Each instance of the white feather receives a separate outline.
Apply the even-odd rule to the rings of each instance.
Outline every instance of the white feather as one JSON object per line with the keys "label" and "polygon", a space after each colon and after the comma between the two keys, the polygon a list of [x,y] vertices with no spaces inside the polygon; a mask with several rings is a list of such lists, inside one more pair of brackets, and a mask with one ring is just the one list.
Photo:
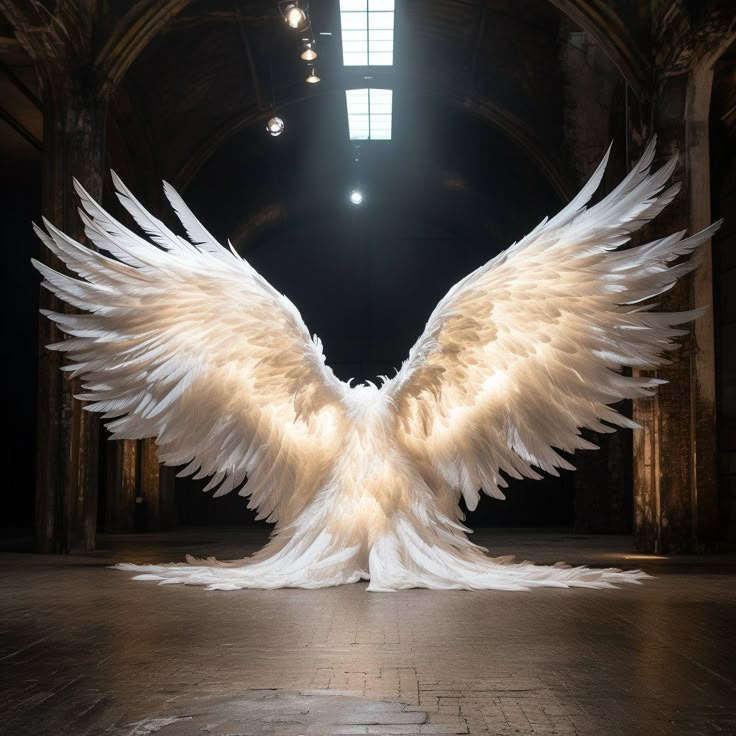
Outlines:
{"label": "white feather", "polygon": [[252,559],[228,563],[192,561],[186,566],[121,566],[162,582],[182,582],[229,590],[246,587],[320,587],[370,578],[370,590],[394,590],[405,587],[526,589],[540,585],[598,587],[639,580],[643,573],[509,564],[507,559],[493,560],[466,538],[458,500],[475,509],[480,489],[502,500],[507,478],[537,478],[573,467],[562,454],[596,447],[581,436],[581,427],[601,432],[637,425],[610,407],[622,399],[649,396],[662,381],[623,375],[622,367],[658,367],[683,331],[675,327],[696,318],[699,312],[658,313],[641,304],[670,288],[692,265],[678,261],[715,233],[716,225],[686,239],[682,232],[622,251],[632,232],[660,212],[677,194],[677,186],[664,190],[676,161],[652,173],[654,141],[634,169],[613,192],[588,210],[587,205],[602,179],[608,154],[579,195],[555,217],[543,221],[532,233],[452,287],[431,315],[424,332],[394,378],[357,386],[338,381],[326,365],[319,338],[311,337],[296,308],[233,250],[221,247],[167,183],[164,191],[192,241],[186,241],[149,213],[114,174],[119,200],[153,241],[135,235],[104,211],[76,182],[87,236],[115,260],[75,242],[49,224],[37,235],[80,279],[71,278],[35,261],[47,289],[87,314],[44,313],[71,337],[54,347],[70,356],[74,375],[82,375],[87,409],[103,413],[115,438],[156,437],[161,462],[186,466],[179,474],[211,479],[205,490],[250,496],[249,506],[278,526],[270,543]]}

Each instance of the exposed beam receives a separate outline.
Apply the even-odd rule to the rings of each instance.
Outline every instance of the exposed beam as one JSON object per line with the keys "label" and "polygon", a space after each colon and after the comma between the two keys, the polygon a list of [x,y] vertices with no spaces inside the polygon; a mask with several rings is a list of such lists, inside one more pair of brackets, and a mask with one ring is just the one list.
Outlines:
{"label": "exposed beam", "polygon": [[722,122],[726,123],[727,125],[731,125],[736,119],[736,104],[732,105],[727,111],[722,114],[720,118]]}
{"label": "exposed beam", "polygon": [[556,7],[596,40],[612,61],[637,97],[646,98],[651,92],[653,73],[652,66],[637,45],[623,20],[617,14],[604,0],[548,0]]}
{"label": "exposed beam", "polygon": [[561,173],[562,167],[551,158],[537,138],[524,122],[512,114],[505,108],[476,96],[474,84],[490,9],[488,0],[481,0],[479,7],[477,29],[472,46],[469,65],[470,77],[468,84],[468,97],[464,100],[456,99],[455,104],[463,106],[479,117],[489,122],[499,129],[528,155],[541,170],[563,201],[570,199],[574,191],[570,184],[570,177]]}
{"label": "exposed beam", "polygon": [[140,54],[171,18],[177,14],[191,2],[191,0],[145,0],[131,4],[127,13],[123,16],[98,54],[94,64],[100,81],[99,96],[109,95],[113,91],[128,69]]}
{"label": "exposed beam", "polygon": [[29,87],[15,74],[11,68],[7,66],[4,62],[0,61],[0,70],[23,95],[39,110],[43,109],[41,101]]}
{"label": "exposed beam", "polygon": [[246,30],[244,17],[240,14],[240,10],[238,0],[236,0],[236,6],[238,14],[238,25],[242,44],[249,69],[254,93],[258,107],[263,110],[263,99],[260,81],[253,54],[251,43]]}
{"label": "exposed beam", "polygon": [[556,192],[564,202],[569,201],[575,192],[575,188],[571,183],[571,177],[566,173],[562,164],[549,155],[544,144],[524,122],[504,108],[488,100],[476,98],[467,98],[462,104],[468,111],[490,123],[498,129],[520,148],[535,164]]}
{"label": "exposed beam", "polygon": [[4,63],[13,64],[28,64],[29,58],[27,53],[20,42],[14,37],[0,36],[0,58]]}
{"label": "exposed beam", "polygon": [[173,178],[173,184],[178,190],[184,191],[199,171],[224,143],[231,138],[241,130],[256,122],[262,117],[262,113],[258,110],[249,109],[236,115],[227,121],[214,131],[205,135],[201,141],[196,145],[191,153]]}
{"label": "exposed beam", "polygon": [[478,15],[477,29],[472,47],[471,58],[469,64],[469,74],[467,88],[469,94],[475,93],[475,82],[477,75],[479,57],[486,30],[487,21],[489,12],[489,6],[487,0],[481,0]]}
{"label": "exposed beam", "polygon": [[39,151],[42,149],[42,142],[17,120],[6,110],[2,107],[0,107],[0,119],[6,122],[10,126],[31,145]]}
{"label": "exposed beam", "polygon": [[53,74],[64,74],[71,60],[84,53],[88,46],[86,42],[87,32],[91,28],[92,16],[77,3],[73,2],[59,3],[53,12],[33,0],[0,0],[0,11],[12,27],[17,39],[23,48],[35,63],[38,72],[44,79]]}
{"label": "exposed beam", "polygon": [[272,23],[274,19],[274,14],[263,14],[243,13],[236,10],[207,10],[199,7],[197,15],[185,15],[174,18],[162,29],[161,33],[190,30],[194,28],[201,30],[205,25],[236,24],[243,20],[250,24]]}
{"label": "exposed beam", "polygon": [[288,214],[286,207],[282,202],[275,202],[261,208],[253,213],[249,213],[245,218],[235,229],[231,237],[231,241],[235,249],[240,253],[247,247],[249,241],[254,234],[269,226],[275,226],[286,221]]}

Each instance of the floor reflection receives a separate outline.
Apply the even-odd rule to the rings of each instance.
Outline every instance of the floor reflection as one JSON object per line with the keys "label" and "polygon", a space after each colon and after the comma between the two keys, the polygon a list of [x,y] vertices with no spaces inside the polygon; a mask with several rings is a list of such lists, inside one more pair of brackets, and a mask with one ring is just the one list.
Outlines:
{"label": "floor reflection", "polygon": [[209,592],[201,588],[137,583],[106,565],[119,560],[143,562],[180,561],[186,553],[238,559],[259,548],[266,538],[262,531],[202,529],[155,536],[104,537],[98,554],[64,558],[15,553],[0,554],[3,591],[0,636],[0,722],[13,733],[34,734],[172,734],[354,734],[358,733],[583,734],[699,734],[736,732],[736,670],[732,656],[736,618],[733,557],[628,560],[629,540],[613,537],[580,537],[560,532],[481,532],[478,540],[497,554],[512,554],[546,563],[563,559],[575,564],[641,566],[657,578],[622,590],[539,590],[527,593],[410,590],[391,594],[366,594],[365,583],[317,591],[298,590]]}

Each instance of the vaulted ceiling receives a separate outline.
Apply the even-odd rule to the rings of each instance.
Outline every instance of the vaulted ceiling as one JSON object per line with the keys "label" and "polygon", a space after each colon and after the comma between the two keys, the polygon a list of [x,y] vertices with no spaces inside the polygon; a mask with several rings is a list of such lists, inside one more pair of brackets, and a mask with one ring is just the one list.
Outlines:
{"label": "vaulted ceiling", "polygon": [[[298,58],[297,36],[281,20],[275,0],[69,0],[62,1],[0,0],[0,122],[7,130],[0,138],[0,154],[7,160],[37,157],[42,139],[43,71],[33,67],[34,60],[53,66],[55,49],[64,36],[73,37],[85,23],[92,23],[92,44],[71,63],[89,66],[90,79],[110,101],[109,143],[113,165],[144,180],[167,177],[185,189],[228,142],[237,137],[258,159],[263,145],[262,124],[274,108],[282,112],[293,140],[313,141],[321,130],[333,129],[340,144],[346,137],[338,122],[344,89],[361,82],[340,65],[338,0],[311,0],[314,31],[334,34],[318,37],[322,83],[313,88],[303,83],[304,69]],[[610,87],[625,84],[633,95],[644,99],[650,93],[654,64],[683,63],[687,48],[663,60],[652,40],[653,25],[671,16],[684,22],[704,22],[726,2],[647,4],[629,0],[405,0],[397,4],[395,69],[384,83],[394,88],[406,102],[404,118],[395,117],[396,132],[421,135],[422,124],[411,111],[440,112],[478,120],[514,146],[561,199],[569,196],[579,182],[567,159],[563,133],[567,112],[576,105],[576,78],[564,64],[566,49],[583,33],[587,45],[597,48],[605,67],[596,69],[599,78],[610,77]]]}
{"label": "vaulted ceiling", "polygon": [[[78,2],[94,19],[95,47],[90,53],[102,93],[112,92],[112,110],[117,113],[131,158],[141,154],[164,173],[186,184],[214,152],[237,132],[261,120],[273,103],[285,110],[311,94],[338,95],[347,82],[339,64],[337,2],[311,2],[315,31],[333,31],[333,37],[320,37],[322,83],[317,90],[305,89],[294,38],[281,21],[274,0],[145,0],[132,4],[124,0],[100,2]],[[563,168],[550,151],[559,148],[562,90],[558,59],[561,23],[578,25],[605,51],[635,91],[643,89],[649,71],[641,43],[646,38],[645,19],[639,18],[635,2],[606,3],[601,0],[409,0],[398,4],[396,70],[391,83],[474,114],[500,130],[530,155],[559,192],[565,191]],[[14,131],[3,138],[2,154],[10,156],[32,155],[42,136],[38,99],[42,94],[23,44],[40,36],[37,31],[51,29],[70,3],[37,3],[3,0],[0,5],[7,18],[0,22],[3,118]]]}

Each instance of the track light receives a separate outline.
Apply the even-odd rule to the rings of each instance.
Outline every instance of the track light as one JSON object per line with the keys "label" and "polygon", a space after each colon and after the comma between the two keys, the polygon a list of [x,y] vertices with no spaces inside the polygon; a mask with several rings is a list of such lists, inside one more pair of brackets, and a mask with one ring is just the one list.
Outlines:
{"label": "track light", "polygon": [[311,61],[315,60],[318,56],[311,43],[306,43],[304,48],[301,54],[301,59],[307,61]]}
{"label": "track light", "polygon": [[310,69],[309,75],[305,78],[305,82],[311,84],[315,84],[320,82],[320,78],[312,67]]}
{"label": "track light", "polygon": [[279,116],[275,116],[268,120],[266,127],[269,134],[274,137],[277,137],[283,133],[285,126],[284,122]]}
{"label": "track light", "polygon": [[301,8],[297,2],[289,2],[283,8],[282,13],[285,21],[292,29],[297,29],[303,26],[307,19],[306,12]]}

